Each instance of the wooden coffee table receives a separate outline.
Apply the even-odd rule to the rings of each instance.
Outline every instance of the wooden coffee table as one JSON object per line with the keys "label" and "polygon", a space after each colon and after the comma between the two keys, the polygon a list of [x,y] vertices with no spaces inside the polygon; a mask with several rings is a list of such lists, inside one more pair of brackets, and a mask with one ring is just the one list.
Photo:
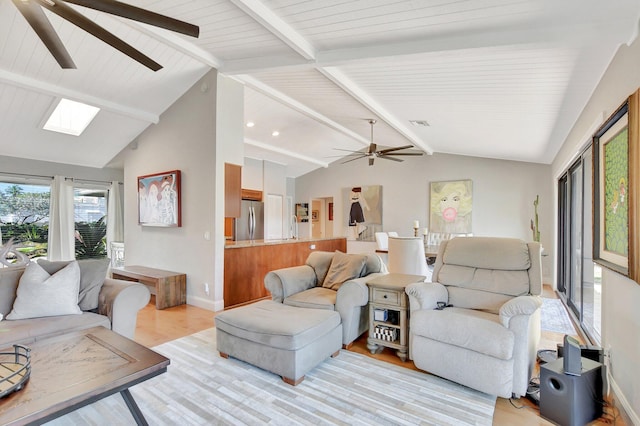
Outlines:
{"label": "wooden coffee table", "polygon": [[147,425],[146,421],[129,391],[129,387],[165,372],[171,360],[137,343],[103,327],[96,327],[35,342],[28,345],[31,349],[31,376],[23,389],[0,399],[0,424],[5,425],[42,424],[115,393],[120,392],[138,425]]}

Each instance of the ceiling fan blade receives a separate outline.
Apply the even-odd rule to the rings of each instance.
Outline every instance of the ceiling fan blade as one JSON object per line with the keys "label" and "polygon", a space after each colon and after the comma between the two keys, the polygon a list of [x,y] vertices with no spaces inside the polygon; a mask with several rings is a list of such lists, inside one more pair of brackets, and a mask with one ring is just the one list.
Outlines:
{"label": "ceiling fan blade", "polygon": [[364,154],[366,155],[362,155],[348,160],[342,162],[342,164],[343,164],[357,160],[363,158],[367,157],[368,155]]}
{"label": "ceiling fan blade", "polygon": [[394,147],[385,149],[378,151],[378,154],[384,154],[399,150],[414,148],[414,146],[412,145],[406,145],[408,146]]}
{"label": "ceiling fan blade", "polygon": [[390,155],[399,156],[421,156],[424,154],[420,152],[414,152],[402,153],[394,152],[392,153],[388,153],[382,154],[378,153],[378,157],[379,155],[381,157]]}
{"label": "ceiling fan blade", "polygon": [[349,152],[353,153],[364,154],[362,151],[357,151],[344,149],[336,148],[332,148],[335,150]]}
{"label": "ceiling fan blade", "polygon": [[71,57],[38,3],[31,1],[25,2],[21,0],[12,0],[19,11],[36,33],[55,59],[63,69],[75,69],[76,66]]}
{"label": "ceiling fan blade", "polygon": [[395,158],[390,156],[384,155],[383,156],[379,156],[378,158],[383,159],[390,160],[398,162],[402,162],[405,160]]}
{"label": "ceiling fan blade", "polygon": [[52,6],[47,0],[35,0],[40,4],[47,9],[98,38],[121,52],[154,71],[158,71],[162,66],[130,45],[93,22],[84,16],[65,4],[60,0],[54,0]]}
{"label": "ceiling fan blade", "polygon": [[74,4],[133,20],[169,30],[197,38],[199,35],[199,27],[195,25],[140,8],[114,0],[63,0],[69,3]]}
{"label": "ceiling fan blade", "polygon": [[350,153],[352,154],[341,155],[325,156],[322,158],[345,158],[354,156],[358,156],[358,155],[362,156],[362,153]]}
{"label": "ceiling fan blade", "polygon": [[371,156],[369,159],[369,166],[373,166],[374,164],[375,157]]}

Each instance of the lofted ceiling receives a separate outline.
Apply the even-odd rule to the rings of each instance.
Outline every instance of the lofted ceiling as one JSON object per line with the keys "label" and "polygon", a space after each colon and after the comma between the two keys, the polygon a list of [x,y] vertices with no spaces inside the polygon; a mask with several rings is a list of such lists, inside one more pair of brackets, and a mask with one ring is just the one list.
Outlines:
{"label": "lofted ceiling", "polygon": [[[10,0],[0,0],[0,155],[98,167],[118,165],[113,159],[212,67],[245,84],[245,119],[256,124],[245,131],[245,155],[287,165],[287,175],[295,177],[339,159],[348,150],[364,150],[371,139],[369,119],[376,119],[374,143],[392,147],[411,144],[428,154],[436,152],[550,164],[619,46],[635,39],[640,13],[640,1],[632,0],[417,0],[138,0],[132,4],[200,26],[198,40],[77,6],[72,7],[165,66],[155,73],[57,16],[46,13],[77,66],[75,70],[62,70]],[[101,107],[101,113],[80,137],[42,131],[42,123],[61,96]],[[427,126],[412,126],[411,120],[424,121]]]}

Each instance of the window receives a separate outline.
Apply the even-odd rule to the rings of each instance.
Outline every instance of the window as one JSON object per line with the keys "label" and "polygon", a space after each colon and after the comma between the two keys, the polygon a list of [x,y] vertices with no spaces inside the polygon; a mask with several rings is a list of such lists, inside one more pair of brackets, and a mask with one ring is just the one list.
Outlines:
{"label": "window", "polygon": [[75,254],[77,259],[94,258],[101,258],[107,256],[106,240],[106,233],[107,195],[108,191],[104,188],[100,188],[80,186],[74,187],[74,210],[75,232]]}
{"label": "window", "polygon": [[29,184],[0,181],[0,232],[2,245],[6,243],[13,237],[17,250],[31,258],[47,257],[50,192],[50,185],[38,184]]}
{"label": "window", "polygon": [[[24,178],[13,181],[9,178],[0,179],[0,243],[5,244],[12,238],[17,250],[33,259],[47,256],[49,224],[50,188],[49,183],[26,183],[38,179]],[[106,257],[106,223],[108,190],[106,185],[81,183],[75,182],[74,189],[75,255],[77,259]],[[38,180],[42,182],[47,182],[46,178]]]}

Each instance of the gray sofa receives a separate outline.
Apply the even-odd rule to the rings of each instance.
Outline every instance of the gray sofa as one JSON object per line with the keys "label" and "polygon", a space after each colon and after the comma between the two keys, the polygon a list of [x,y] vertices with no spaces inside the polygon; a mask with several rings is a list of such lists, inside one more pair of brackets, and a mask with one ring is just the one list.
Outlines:
{"label": "gray sofa", "polygon": [[[106,268],[98,270],[100,275],[91,277],[97,284],[90,289],[86,289],[87,292],[95,292],[94,300],[97,296],[97,308],[86,311],[81,310],[81,314],[40,317],[12,320],[6,319],[7,315],[12,311],[19,282],[25,270],[25,267],[0,268],[0,313],[6,318],[0,322],[0,348],[5,348],[15,343],[28,344],[38,340],[66,333],[72,331],[85,329],[97,326],[103,326],[129,338],[133,338],[136,325],[138,311],[148,303],[150,298],[150,292],[144,285],[132,282],[111,279],[106,277]],[[79,261],[81,274],[91,274],[95,266],[89,261]],[[50,270],[58,269],[61,265],[54,262],[44,266]]]}
{"label": "gray sofa", "polygon": [[[418,368],[478,390],[505,398],[525,396],[535,363],[537,346],[540,338],[540,324],[542,280],[540,244],[510,238],[466,237],[441,242],[433,273],[433,283],[415,283],[406,288],[410,303],[410,357]],[[436,309],[438,301],[448,305],[443,310]]]}
{"label": "gray sofa", "polygon": [[[280,269],[267,273],[264,280],[266,288],[270,291],[273,301],[295,307],[334,310],[340,314],[342,329],[342,338],[343,346],[347,348],[363,333],[368,329],[368,289],[366,282],[377,276],[387,273],[386,267],[378,255],[373,254],[361,255],[348,255],[338,252],[326,252],[319,251],[310,253],[304,265]],[[327,277],[331,272],[332,264],[335,256],[356,261],[362,258],[363,264],[358,271],[355,278],[341,282],[339,286],[328,286]]]}

